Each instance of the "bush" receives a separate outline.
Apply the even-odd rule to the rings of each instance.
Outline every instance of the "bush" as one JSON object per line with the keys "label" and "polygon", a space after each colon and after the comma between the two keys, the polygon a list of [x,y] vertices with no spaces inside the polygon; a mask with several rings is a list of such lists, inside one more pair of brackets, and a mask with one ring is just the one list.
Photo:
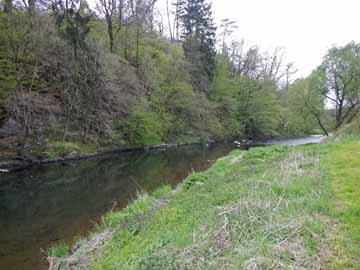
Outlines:
{"label": "bush", "polygon": [[165,123],[158,113],[155,112],[150,109],[146,101],[140,101],[134,105],[133,109],[126,123],[125,128],[125,134],[126,132],[128,142],[132,145],[143,145],[158,144],[163,142],[166,131],[164,127]]}

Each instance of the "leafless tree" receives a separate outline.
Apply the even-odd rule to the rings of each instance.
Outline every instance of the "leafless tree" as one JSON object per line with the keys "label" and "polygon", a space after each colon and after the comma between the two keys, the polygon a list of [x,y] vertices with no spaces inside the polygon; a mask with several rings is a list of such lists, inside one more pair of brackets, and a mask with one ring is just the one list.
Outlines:
{"label": "leafless tree", "polygon": [[284,49],[280,47],[276,47],[271,53],[267,52],[264,56],[262,60],[262,75],[264,79],[273,81],[277,83],[287,74],[283,68],[284,67],[285,55]]}
{"label": "leafless tree", "polygon": [[171,40],[174,40],[174,35],[173,37],[171,22],[170,17],[169,4],[169,0],[166,0],[166,9],[167,15],[168,25],[170,37]]}
{"label": "leafless tree", "polygon": [[109,40],[110,48],[110,52],[113,53],[114,51],[114,32],[113,17],[117,7],[117,0],[98,0],[97,4],[97,8],[105,17],[105,18],[107,25],[107,29]]}
{"label": "leafless tree", "polygon": [[238,28],[239,27],[235,25],[236,23],[236,21],[232,21],[229,19],[223,19],[221,22],[220,27],[222,30],[221,34],[222,38],[222,53],[225,55],[227,52],[226,38],[231,35],[234,31],[234,30]]}
{"label": "leafless tree", "polygon": [[292,77],[292,76],[298,72],[298,70],[294,67],[294,63],[292,62],[287,64],[286,63],[285,70],[285,89],[288,90],[291,83],[293,82]]}
{"label": "leafless tree", "polygon": [[136,33],[136,55],[135,62],[136,66],[139,66],[139,57],[140,41],[144,27],[149,26],[149,30],[152,28],[154,8],[155,4],[157,0],[129,0],[130,16],[130,23],[135,25]]}

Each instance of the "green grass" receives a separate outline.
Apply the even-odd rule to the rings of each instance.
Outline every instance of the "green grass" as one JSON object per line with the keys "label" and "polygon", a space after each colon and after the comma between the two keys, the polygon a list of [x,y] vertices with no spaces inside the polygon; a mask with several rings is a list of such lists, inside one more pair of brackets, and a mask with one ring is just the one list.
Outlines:
{"label": "green grass", "polygon": [[333,249],[342,256],[330,258],[330,266],[334,269],[360,269],[360,180],[360,140],[353,138],[352,139],[333,143],[328,146],[324,161],[326,176],[331,180],[334,197],[334,207],[332,210],[332,214],[337,220],[339,224],[339,229],[332,234],[333,241]]}
{"label": "green grass", "polygon": [[[321,220],[316,218],[316,214],[328,211],[321,199],[324,194],[323,190],[327,190],[326,183],[319,183],[320,171],[319,163],[312,147],[293,149],[285,147],[254,148],[250,152],[235,151],[227,157],[219,161],[205,173],[195,174],[188,177],[176,193],[166,193],[162,200],[167,202],[156,210],[143,212],[135,219],[130,217],[129,210],[111,213],[105,218],[112,228],[122,227],[106,244],[101,255],[93,261],[91,269],[218,269],[226,265],[227,269],[250,269],[255,264],[269,270],[275,265],[286,268],[300,266],[306,269],[313,269],[320,246],[320,240],[325,231]],[[149,196],[145,204],[147,209],[158,200]],[[311,173],[305,175],[304,168]],[[133,221],[124,222],[126,218]]]}
{"label": "green grass", "polygon": [[358,185],[360,174],[360,141],[352,139],[345,141],[333,141],[326,144],[295,147],[276,147],[256,148],[246,151],[235,150],[228,156],[219,160],[206,172],[191,174],[174,192],[167,186],[150,195],[141,196],[124,210],[111,212],[104,217],[104,221],[99,230],[111,229],[114,235],[105,244],[91,262],[90,269],[96,270],[125,269],[245,269],[359,269],[359,215],[360,197]]}
{"label": "green grass", "polygon": [[48,158],[63,157],[64,157],[72,153],[80,154],[87,153],[93,153],[97,150],[95,145],[88,145],[82,144],[78,142],[70,142],[55,141],[48,143],[45,153]]}
{"label": "green grass", "polygon": [[64,242],[61,242],[56,245],[50,247],[48,251],[48,255],[49,257],[62,258],[67,256],[68,255],[69,255],[71,249],[69,245]]}

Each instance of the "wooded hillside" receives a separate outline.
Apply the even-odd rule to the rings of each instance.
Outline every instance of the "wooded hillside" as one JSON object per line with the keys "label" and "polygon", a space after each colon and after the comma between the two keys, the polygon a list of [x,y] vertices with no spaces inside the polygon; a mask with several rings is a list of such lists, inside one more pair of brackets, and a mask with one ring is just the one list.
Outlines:
{"label": "wooded hillside", "polygon": [[[294,81],[296,69],[292,63],[288,63],[283,48],[265,51],[257,46],[250,46],[243,40],[231,40],[237,23],[225,18],[217,27],[213,20],[211,4],[204,0],[178,0],[167,3],[167,17],[163,17],[157,8],[157,0],[98,0],[94,9],[84,0],[31,0],[25,1],[3,0],[0,19],[0,142],[3,147],[15,149],[18,154],[30,152],[34,155],[64,154],[74,151],[81,151],[84,146],[96,147],[110,145],[131,146],[169,142],[174,143],[241,138],[253,139],[277,136],[291,136],[324,131],[332,125],[324,112],[324,106],[331,90],[321,83],[330,71],[327,67],[333,54],[339,55],[342,49],[330,51],[322,66],[308,78]],[[358,92],[354,91],[356,75],[347,96],[340,100],[342,111],[337,111],[337,127],[356,116]],[[351,43],[348,47],[357,48],[349,52],[358,60],[357,44]],[[358,73],[358,62],[354,63],[353,71]]]}

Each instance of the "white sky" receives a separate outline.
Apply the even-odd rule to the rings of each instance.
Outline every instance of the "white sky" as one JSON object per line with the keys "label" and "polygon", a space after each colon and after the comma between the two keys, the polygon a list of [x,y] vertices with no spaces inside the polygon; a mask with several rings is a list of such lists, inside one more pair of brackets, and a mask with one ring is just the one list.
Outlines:
{"label": "white sky", "polygon": [[299,71],[297,76],[306,76],[321,63],[322,59],[328,48],[332,45],[344,45],[353,40],[360,42],[360,0],[213,0],[213,9],[215,18],[217,23],[224,18],[229,18],[238,22],[238,28],[234,36],[237,38],[244,38],[246,42],[259,45],[263,49],[273,48],[277,46],[284,47],[286,52],[288,61],[294,62]]}
{"label": "white sky", "polygon": [[[247,45],[259,45],[262,50],[274,49],[276,46],[284,47],[287,57],[287,61],[294,62],[296,67],[299,71],[296,76],[306,76],[321,63],[322,58],[330,46],[335,45],[344,45],[352,40],[360,42],[360,0],[208,0],[213,2],[213,11],[216,24],[219,25],[221,19],[227,18],[237,21],[238,28],[234,34],[232,39],[244,39]],[[158,0],[158,6],[164,11],[166,0]],[[167,23],[165,10],[163,14],[164,23]],[[89,0],[90,4],[96,0]]]}

